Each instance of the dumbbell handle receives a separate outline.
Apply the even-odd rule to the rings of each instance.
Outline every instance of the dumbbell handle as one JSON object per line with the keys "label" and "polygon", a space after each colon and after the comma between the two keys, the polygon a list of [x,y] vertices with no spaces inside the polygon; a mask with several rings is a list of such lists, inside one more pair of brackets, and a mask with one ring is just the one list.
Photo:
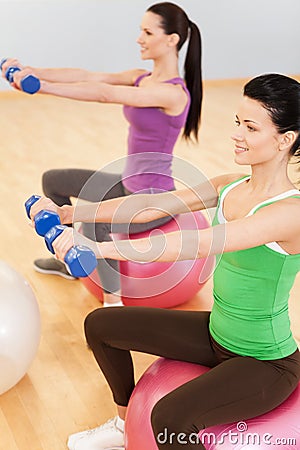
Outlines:
{"label": "dumbbell handle", "polygon": [[41,197],[42,196],[36,195],[32,195],[31,197],[26,200],[25,205],[26,212],[29,219],[31,219],[30,214],[30,210],[32,205],[38,201]]}
{"label": "dumbbell handle", "polygon": [[[32,94],[36,93],[40,88],[41,84],[40,85],[40,80],[36,77],[32,75],[26,75],[21,81],[20,85],[22,90],[27,93]],[[18,68],[20,67],[11,66],[6,70],[5,75],[6,78],[11,84],[14,80],[14,74],[22,69]],[[0,65],[0,69],[2,70],[3,65],[7,60],[6,58],[1,60]]]}
{"label": "dumbbell handle", "polygon": [[[97,265],[97,260],[95,255],[93,251],[87,247],[82,245],[74,246],[65,254],[64,260],[71,274],[77,278],[82,277],[86,277],[93,272]],[[53,241],[67,228],[65,225],[56,225],[49,230],[44,236],[46,245],[49,251],[54,254],[55,252],[52,245]]]}
{"label": "dumbbell handle", "polygon": [[[45,235],[52,227],[61,224],[58,214],[52,211],[45,210],[41,210],[41,211],[37,213],[34,219],[35,227],[36,232],[41,236],[45,236]],[[41,198],[39,195],[32,195],[25,203],[25,207],[28,218],[30,219],[30,210],[33,204]]]}

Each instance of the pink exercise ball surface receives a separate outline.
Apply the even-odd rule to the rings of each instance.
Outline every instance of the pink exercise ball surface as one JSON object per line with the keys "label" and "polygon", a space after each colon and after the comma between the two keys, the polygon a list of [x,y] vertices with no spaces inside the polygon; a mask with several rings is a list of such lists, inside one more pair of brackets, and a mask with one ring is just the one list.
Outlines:
{"label": "pink exercise ball surface", "polygon": [[[166,262],[137,263],[130,261],[120,261],[122,295],[122,299],[125,305],[130,306],[146,306],[168,308],[177,306],[191,299],[202,287],[211,275],[214,267],[214,257],[184,261]],[[140,233],[130,235],[131,240],[147,237],[152,233],[167,233],[182,230],[206,229],[209,225],[202,212],[198,212],[182,214],[177,216],[169,222],[155,229]],[[101,301],[103,301],[103,295],[101,285],[97,271],[96,270],[88,277],[80,279],[86,288]],[[119,234],[114,236],[114,239],[128,239],[123,235]]]}
{"label": "pink exercise ball surface", "polygon": [[[300,383],[295,391],[291,394],[287,400],[270,412],[249,420],[230,424],[210,427],[198,434],[202,439],[206,450],[266,450],[272,448],[284,448],[290,450],[300,449]],[[160,398],[185,383],[201,375],[210,369],[205,366],[161,358],[159,358],[149,367],[141,377],[136,386],[129,402],[125,425],[125,436],[126,450],[158,450],[153,434],[150,421],[151,411]]]}

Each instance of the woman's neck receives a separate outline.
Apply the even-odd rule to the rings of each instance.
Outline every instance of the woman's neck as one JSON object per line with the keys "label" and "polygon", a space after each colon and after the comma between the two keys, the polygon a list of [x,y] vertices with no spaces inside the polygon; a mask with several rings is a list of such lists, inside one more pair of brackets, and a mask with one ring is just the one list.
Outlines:
{"label": "woman's neck", "polygon": [[266,171],[266,167],[260,166],[251,166],[251,177],[248,183],[249,186],[253,192],[258,192],[261,194],[263,193],[267,196],[274,196],[278,194],[287,190],[295,188],[295,187],[289,178],[287,171],[287,167],[279,167],[267,170]]}
{"label": "woman's neck", "polygon": [[163,61],[155,60],[154,63],[151,78],[156,81],[162,81],[174,78],[179,77],[178,60],[174,61],[174,58],[170,58],[169,60],[166,60],[165,57]]}

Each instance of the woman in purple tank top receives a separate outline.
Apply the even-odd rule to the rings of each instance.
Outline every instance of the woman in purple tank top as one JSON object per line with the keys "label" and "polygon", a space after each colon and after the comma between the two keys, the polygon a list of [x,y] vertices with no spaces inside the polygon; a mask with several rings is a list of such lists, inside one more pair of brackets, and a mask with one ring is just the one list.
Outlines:
{"label": "woman in purple tank top", "polygon": [[[40,93],[53,95],[83,101],[120,104],[124,105],[124,114],[129,123],[128,148],[125,171],[118,175],[100,171],[81,169],[57,169],[44,172],[42,181],[44,194],[59,205],[71,204],[70,196],[94,202],[109,199],[143,191],[152,193],[175,189],[171,168],[174,145],[182,130],[184,138],[197,140],[199,127],[202,101],[201,38],[197,25],[190,20],[184,10],[169,1],[155,4],[148,8],[142,19],[141,30],[137,42],[140,46],[141,60],[153,60],[153,68],[151,73],[139,68],[118,73],[91,72],[83,69],[59,68],[35,68],[21,65],[16,59],[9,59],[1,66],[4,74],[9,66],[18,66],[21,70],[15,74],[13,87],[20,88],[20,80],[27,74],[32,74],[40,79],[41,83]],[[104,305],[121,305],[119,269],[117,261],[107,260],[99,260],[97,268],[104,293]],[[39,259],[34,262],[35,269],[41,273],[56,274],[72,279],[62,262],[52,259]],[[111,240],[111,224],[84,224],[83,233],[90,238],[99,242]],[[133,233],[151,229],[164,223],[170,219],[161,219],[143,224],[126,224],[126,232]],[[184,78],[180,78],[178,60],[179,52],[186,40],[188,43],[184,67]]]}

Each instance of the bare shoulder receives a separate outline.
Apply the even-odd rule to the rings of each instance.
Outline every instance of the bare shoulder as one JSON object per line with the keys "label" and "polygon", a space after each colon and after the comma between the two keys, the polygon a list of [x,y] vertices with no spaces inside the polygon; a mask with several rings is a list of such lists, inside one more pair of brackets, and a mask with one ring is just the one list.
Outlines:
{"label": "bare shoulder", "polygon": [[139,77],[148,73],[150,72],[148,70],[136,68],[131,70],[131,84],[134,85],[136,81]]}
{"label": "bare shoulder", "polygon": [[143,69],[135,68],[136,69],[132,69],[116,73],[106,74],[106,78],[102,79],[102,81],[115,85],[132,86],[134,85],[137,78],[142,75],[149,72]]}
{"label": "bare shoulder", "polygon": [[275,211],[276,211],[278,216],[278,220],[284,220],[282,221],[293,223],[295,226],[297,223],[297,227],[299,230],[300,222],[300,191],[298,196],[292,196],[281,200],[274,203],[269,206]]}
{"label": "bare shoulder", "polygon": [[213,186],[219,194],[223,187],[240,179],[249,175],[244,173],[243,174],[239,173],[232,173],[230,174],[225,174],[217,176],[211,179],[210,181]]}
{"label": "bare shoulder", "polygon": [[262,207],[253,214],[222,224],[221,227],[226,225],[226,241],[223,251],[230,252],[251,248],[272,242],[276,242],[289,254],[300,254],[300,238],[299,234],[300,220],[300,199],[294,198],[283,199]]}
{"label": "bare shoulder", "polygon": [[258,231],[262,228],[269,232],[274,234],[270,240],[278,242],[288,253],[295,254],[300,252],[300,238],[299,234],[300,220],[300,192],[299,197],[295,198],[291,197],[274,202],[269,205],[262,208],[251,217],[256,221],[254,228]]}

